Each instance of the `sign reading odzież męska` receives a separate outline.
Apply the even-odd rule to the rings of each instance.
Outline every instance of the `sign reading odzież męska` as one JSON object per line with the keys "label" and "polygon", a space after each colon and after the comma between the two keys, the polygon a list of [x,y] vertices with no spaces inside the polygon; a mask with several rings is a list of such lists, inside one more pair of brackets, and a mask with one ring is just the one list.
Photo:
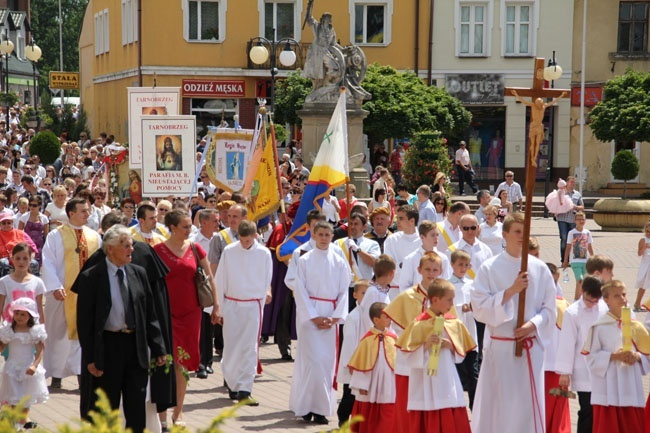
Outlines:
{"label": "sign reading odzie\u017c m\u0119ska", "polygon": [[79,89],[79,72],[72,72],[50,71],[49,74],[49,86],[51,89],[55,89],[72,90]]}

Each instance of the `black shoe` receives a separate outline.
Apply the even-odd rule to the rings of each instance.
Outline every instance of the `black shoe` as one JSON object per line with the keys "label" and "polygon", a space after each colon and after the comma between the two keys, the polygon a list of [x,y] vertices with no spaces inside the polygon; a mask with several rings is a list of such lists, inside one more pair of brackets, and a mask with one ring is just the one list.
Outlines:
{"label": "black shoe", "polygon": [[206,370],[207,369],[199,369],[196,373],[196,377],[200,379],[206,379],[208,378],[208,374]]}
{"label": "black shoe", "polygon": [[261,336],[261,342],[262,344],[266,344],[268,342],[269,338],[268,336]]}
{"label": "black shoe", "polygon": [[239,402],[249,406],[259,406],[259,402],[253,398],[249,392],[248,392],[241,391],[237,393],[237,399]]}
{"label": "black shoe", "polygon": [[327,425],[329,421],[328,420],[325,416],[316,414],[314,414],[314,418],[313,421],[315,424],[326,425]]}
{"label": "black shoe", "polygon": [[206,366],[206,368],[205,369],[208,374],[213,374],[214,372],[214,371],[211,366]]}
{"label": "black shoe", "polygon": [[307,422],[311,422],[312,421],[313,413],[312,414],[311,412],[306,415],[302,416],[302,419]]}
{"label": "black shoe", "polygon": [[238,393],[234,391],[228,391],[229,395],[229,398],[232,400],[237,400],[238,398]]}
{"label": "black shoe", "polygon": [[61,389],[62,387],[62,380],[63,379],[59,378],[52,377],[50,388],[57,389]]}
{"label": "black shoe", "polygon": [[27,421],[23,426],[23,429],[33,429],[38,427],[37,423],[31,421]]}
{"label": "black shoe", "polygon": [[293,361],[291,354],[287,353],[286,353],[281,356],[281,358],[282,360],[287,361]]}

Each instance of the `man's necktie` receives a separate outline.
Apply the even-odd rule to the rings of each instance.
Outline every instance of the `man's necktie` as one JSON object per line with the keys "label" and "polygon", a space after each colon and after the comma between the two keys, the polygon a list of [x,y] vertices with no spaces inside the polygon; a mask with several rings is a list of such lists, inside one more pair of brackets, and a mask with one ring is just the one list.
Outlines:
{"label": "man's necktie", "polygon": [[117,269],[116,275],[118,279],[120,291],[124,306],[125,320],[127,328],[132,330],[135,329],[135,320],[133,308],[133,305],[130,298],[128,289],[125,283],[124,278],[124,273],[122,269]]}

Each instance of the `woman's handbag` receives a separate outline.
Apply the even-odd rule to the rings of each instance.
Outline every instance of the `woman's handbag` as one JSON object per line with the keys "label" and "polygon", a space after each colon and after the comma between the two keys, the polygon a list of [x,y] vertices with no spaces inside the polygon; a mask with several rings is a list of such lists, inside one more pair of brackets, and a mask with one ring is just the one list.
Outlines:
{"label": "woman's handbag", "polygon": [[191,246],[195,259],[197,268],[194,276],[194,280],[199,304],[202,308],[213,306],[214,302],[213,293],[209,281],[209,277],[205,271],[200,265],[197,250],[195,244],[191,241]]}

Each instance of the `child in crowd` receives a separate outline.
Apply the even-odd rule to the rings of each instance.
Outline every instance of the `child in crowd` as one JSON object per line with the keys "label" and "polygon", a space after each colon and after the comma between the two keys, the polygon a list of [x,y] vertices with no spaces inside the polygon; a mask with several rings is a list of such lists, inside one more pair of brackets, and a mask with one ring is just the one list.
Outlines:
{"label": "child in crowd", "polygon": [[47,337],[44,326],[38,323],[39,315],[36,304],[33,299],[23,297],[15,300],[10,305],[11,322],[0,327],[0,352],[9,345],[9,357],[2,370],[0,390],[0,402],[6,402],[13,406],[17,405],[23,398],[27,397],[23,411],[22,429],[36,428],[36,423],[27,420],[29,409],[33,404],[43,403],[48,400],[49,395],[45,378],[45,371],[41,364],[44,346],[44,342]]}
{"label": "child in crowd", "polygon": [[555,366],[556,372],[560,374],[559,386],[577,391],[580,408],[578,412],[577,433],[591,433],[593,424],[593,418],[591,402],[591,378],[587,364],[586,357],[581,355],[581,351],[590,328],[601,316],[607,313],[607,306],[602,299],[601,289],[603,282],[601,278],[587,274],[583,279],[581,299],[569,306],[564,312],[558,347],[558,351]]}
{"label": "child in crowd", "polygon": [[591,232],[585,228],[586,218],[584,212],[577,212],[575,215],[575,221],[576,227],[570,231],[567,236],[567,247],[565,251],[565,257],[563,263],[563,268],[567,268],[570,263],[575,276],[576,286],[574,300],[580,299],[582,279],[586,273],[586,262],[589,256],[594,256],[592,243],[593,243]]}
{"label": "child in crowd", "polygon": [[366,332],[372,328],[373,323],[368,313],[370,306],[376,302],[382,302],[387,304],[391,301],[389,297],[390,283],[394,278],[396,267],[395,262],[390,255],[382,254],[376,260],[373,268],[374,272],[374,281],[371,282],[362,301],[360,301],[358,306],[362,311],[360,314],[360,336],[364,336]]}
{"label": "child in crowd", "polygon": [[29,200],[25,197],[20,197],[17,203],[17,211],[15,215],[14,222],[14,228],[19,228],[19,224],[22,217],[24,215],[28,214],[29,210]]}
{"label": "child in crowd", "polygon": [[337,410],[337,414],[340,426],[349,419],[355,401],[355,397],[351,391],[350,385],[351,371],[346,367],[349,361],[355,351],[360,340],[363,335],[361,328],[361,309],[359,307],[370,284],[369,280],[358,280],[354,283],[352,295],[358,306],[349,313],[343,326],[343,342],[340,352],[337,376],[338,383],[343,384],[343,394]]}
{"label": "child in crowd", "polygon": [[[421,242],[421,247],[417,249],[405,257],[403,261],[399,279],[399,288],[401,292],[420,282],[420,276],[417,269],[420,259],[425,252],[430,251],[439,252],[436,248],[440,234],[436,223],[431,221],[426,220],[421,222],[418,227],[418,231]],[[451,274],[451,270],[448,257],[444,254],[439,254],[442,261],[442,273],[441,278],[448,278]]]}
{"label": "child in crowd", "polygon": [[614,276],[614,270],[613,272],[614,264],[610,257],[600,254],[589,257],[586,263],[586,270],[587,274],[591,275],[596,276],[602,279],[604,283],[610,282]]}
{"label": "child in crowd", "polygon": [[[443,279],[436,279],[426,288],[430,306],[428,310],[417,317],[406,329],[397,342],[397,346],[405,356],[405,361],[410,369],[408,399],[409,423],[409,433],[425,433],[435,431],[453,431],[457,433],[470,433],[470,428],[463,389],[454,364],[461,363],[464,356],[469,352],[475,349],[476,345],[463,324],[453,314],[449,314],[454,304],[455,292],[454,287],[450,282]],[[437,371],[432,375],[428,373],[428,369],[432,346],[440,343],[440,347]],[[434,330],[435,319],[439,316],[444,317],[444,329],[442,335],[435,335]]]}
{"label": "child in crowd", "polygon": [[22,297],[28,297],[36,302],[38,312],[40,317],[44,318],[43,309],[43,296],[45,292],[45,286],[43,281],[29,272],[29,268],[33,255],[31,248],[25,243],[19,243],[14,246],[11,255],[11,259],[15,272],[0,278],[0,308],[2,308],[2,320],[11,322],[10,303]]}
{"label": "child in crowd", "polygon": [[[426,289],[432,282],[442,274],[442,261],[440,255],[431,251],[423,254],[418,269],[421,276],[421,283],[410,288],[401,293],[388,305],[384,311],[395,324],[394,330],[399,336],[414,319],[427,310],[429,303],[429,299]],[[395,376],[396,389],[395,420],[395,433],[410,433],[407,407],[409,382],[409,369],[405,364],[404,356],[402,351],[398,351],[396,359]]]}
{"label": "child in crowd", "polygon": [[[470,298],[470,294],[472,287],[472,281],[465,276],[471,265],[471,256],[466,252],[462,250],[456,250],[451,255],[451,266],[453,270],[453,274],[449,281],[454,285],[455,291],[454,305],[459,318],[468,330],[471,337],[477,342],[477,331],[476,324],[471,311]],[[468,392],[470,409],[473,408],[474,399],[478,377],[479,368],[478,363],[478,354],[477,350],[471,350],[466,353],[462,363],[456,365],[457,371],[464,390]]]}
{"label": "child in crowd", "polygon": [[587,362],[591,375],[591,401],[593,408],[593,433],[644,433],[644,417],[645,395],[642,384],[642,376],[647,373],[650,367],[650,360],[646,354],[650,353],[650,337],[644,326],[639,322],[631,320],[632,342],[632,350],[622,350],[623,337],[621,319],[622,307],[627,306],[626,287],[620,280],[613,280],[603,285],[602,290],[603,297],[609,309],[608,313],[600,317],[590,329],[582,353],[587,356]]}
{"label": "child in crowd", "polygon": [[352,413],[353,416],[360,415],[364,418],[362,422],[353,426],[352,430],[361,433],[392,433],[394,424],[395,382],[394,375],[397,335],[390,330],[390,319],[383,311],[387,304],[377,301],[370,306],[368,315],[373,323],[373,328],[364,335],[348,365],[352,372],[350,384],[356,399]]}
{"label": "child in crowd", "polygon": [[566,396],[556,395],[551,394],[550,390],[559,388],[559,382],[560,376],[556,371],[555,366],[559,344],[560,331],[563,325],[563,321],[564,313],[569,306],[568,302],[561,294],[561,288],[558,295],[560,273],[558,267],[551,263],[545,263],[553,276],[556,289],[556,308],[557,312],[556,325],[550,334],[550,338],[546,345],[544,355],[544,372],[546,419],[546,433],[571,433],[571,424],[568,400]]}
{"label": "child in crowd", "polygon": [[645,293],[646,289],[650,287],[650,220],[644,226],[644,237],[639,240],[637,253],[641,260],[636,280],[636,286],[638,290],[634,306],[634,311],[642,311],[642,300]]}

